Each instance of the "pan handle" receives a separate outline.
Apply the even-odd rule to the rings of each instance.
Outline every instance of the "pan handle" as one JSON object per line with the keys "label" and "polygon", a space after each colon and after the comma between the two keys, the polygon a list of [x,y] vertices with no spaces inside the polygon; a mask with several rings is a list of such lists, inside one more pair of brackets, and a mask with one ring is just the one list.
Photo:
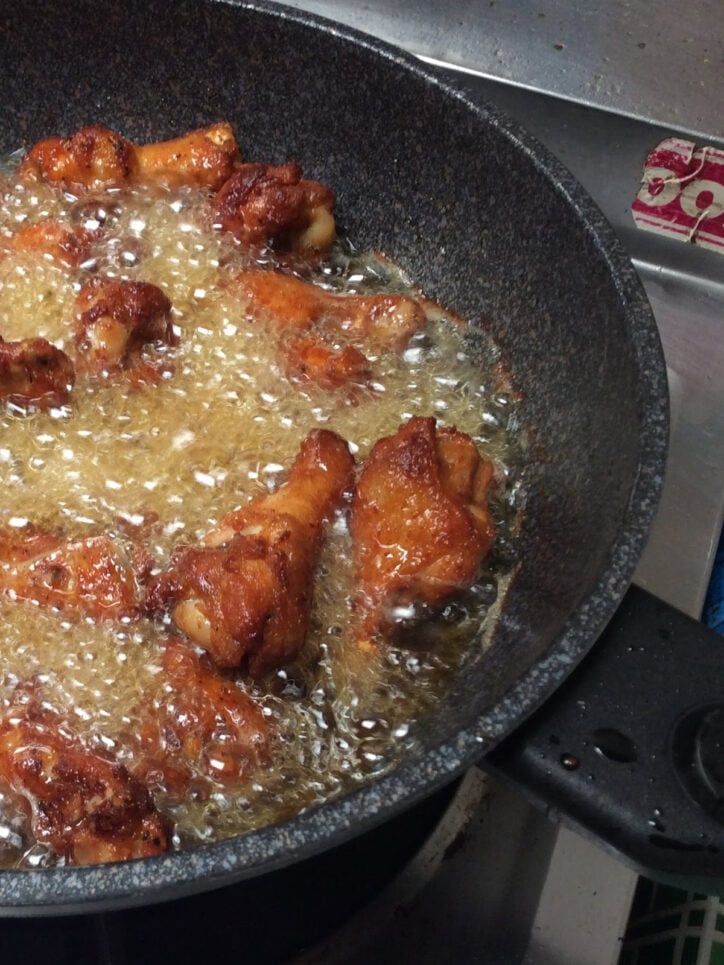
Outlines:
{"label": "pan handle", "polygon": [[574,673],[534,715],[483,759],[480,766],[517,786],[523,794],[553,817],[585,834],[646,876],[695,892],[724,893],[724,638],[637,587],[631,587],[601,638]]}

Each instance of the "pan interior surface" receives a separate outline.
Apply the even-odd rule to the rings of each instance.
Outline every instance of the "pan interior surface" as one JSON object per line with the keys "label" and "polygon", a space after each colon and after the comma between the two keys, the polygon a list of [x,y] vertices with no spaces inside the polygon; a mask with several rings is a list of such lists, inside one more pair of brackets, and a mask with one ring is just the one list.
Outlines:
{"label": "pan interior surface", "polygon": [[658,499],[666,438],[667,396],[658,335],[635,275],[596,209],[563,168],[498,113],[481,111],[391,49],[278,8],[209,2],[115,4],[105,0],[39,6],[8,0],[0,13],[0,53],[4,66],[0,87],[0,151],[7,153],[53,133],[68,133],[88,123],[102,123],[138,142],[164,139],[220,119],[231,121],[246,158],[273,163],[298,160],[307,177],[319,179],[337,191],[337,220],[360,247],[379,249],[400,265],[426,294],[471,322],[469,352],[482,353],[480,331],[493,334],[520,398],[527,439],[526,510],[519,541],[520,566],[489,649],[469,664],[425,729],[426,754],[368,788],[280,825],[217,845],[126,865],[0,874],[0,899],[6,914],[102,907],[173,897],[265,872],[346,839],[428,794],[509,731],[549,694],[592,643],[628,584]]}

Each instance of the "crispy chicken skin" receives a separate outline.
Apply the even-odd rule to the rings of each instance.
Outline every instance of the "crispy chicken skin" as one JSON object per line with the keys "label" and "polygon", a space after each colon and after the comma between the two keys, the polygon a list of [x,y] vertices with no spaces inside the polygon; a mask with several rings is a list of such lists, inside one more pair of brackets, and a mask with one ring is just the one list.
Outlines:
{"label": "crispy chicken skin", "polygon": [[67,227],[54,220],[44,220],[24,226],[3,242],[3,246],[10,252],[30,253],[39,256],[64,269],[77,270],[90,259],[91,247],[97,236],[97,232],[90,231],[79,226]]}
{"label": "crispy chicken skin", "polygon": [[393,435],[376,442],[362,468],[353,495],[350,519],[356,586],[355,605],[361,646],[368,646],[379,631],[394,631],[395,609],[419,605],[434,608],[473,583],[494,539],[494,528],[487,509],[487,496],[493,472],[491,463],[481,458],[470,436],[451,428],[438,428],[434,418],[414,417]]}
{"label": "crispy chicken skin", "polygon": [[49,137],[39,142],[26,153],[21,162],[19,173],[24,180],[42,180],[63,189],[92,189],[102,185],[119,185],[128,181],[134,176],[136,163],[134,144],[102,125],[92,125],[79,130],[68,137]]}
{"label": "crispy chicken skin", "polygon": [[23,527],[0,530],[0,592],[14,599],[34,601],[38,604],[55,608],[72,615],[101,619],[133,618],[138,612],[140,585],[150,572],[151,560],[142,549],[134,545],[122,546],[106,535],[74,539],[28,524]]}
{"label": "crispy chicken skin", "polygon": [[379,351],[398,351],[404,348],[412,335],[425,324],[425,314],[421,305],[412,297],[401,295],[348,295],[330,292],[292,275],[254,269],[249,269],[238,274],[228,285],[228,289],[245,304],[249,317],[265,321],[280,331],[305,333],[316,328],[352,338],[362,338]]}
{"label": "crispy chicken skin", "polygon": [[306,382],[312,382],[326,390],[332,390],[345,386],[368,386],[372,377],[371,367],[366,357],[354,346],[337,347],[316,336],[307,336],[293,340],[287,347],[285,355],[285,375],[290,382],[302,384]]}
{"label": "crispy chicken skin", "polygon": [[158,349],[177,344],[172,322],[171,303],[161,289],[149,283],[96,277],[81,288],[76,298],[75,328],[74,332],[78,371],[92,375],[106,375],[126,371],[132,380],[156,382],[162,376],[164,369],[163,353]]}
{"label": "crispy chicken skin", "polygon": [[6,342],[0,338],[0,400],[19,407],[33,407],[44,410],[62,405],[67,402],[75,381],[75,369],[72,361],[65,353],[43,338],[30,338],[17,341]]}
{"label": "crispy chicken skin", "polygon": [[332,513],[353,481],[353,460],[346,442],[328,430],[314,430],[305,438],[286,482],[274,493],[254,498],[247,506],[229,513],[205,538],[201,547],[181,547],[172,557],[170,569],[151,580],[146,606],[155,613],[169,612],[176,626],[196,643],[208,651],[218,667],[236,667],[246,661],[250,674],[257,676],[292,660],[304,645],[311,608],[313,576],[318,556],[323,521]]}
{"label": "crispy chicken skin", "polygon": [[26,800],[29,807],[31,828],[36,840],[47,845],[69,864],[95,864],[156,855],[168,850],[171,836],[171,825],[156,809],[147,788],[121,765],[89,750],[64,720],[33,696],[27,693],[17,697],[0,722],[0,779]]}
{"label": "crispy chicken skin", "polygon": [[136,175],[143,180],[160,180],[170,184],[190,185],[217,191],[230,176],[239,160],[239,150],[230,123],[220,122],[205,128],[196,130],[172,140],[147,144],[136,148]]}
{"label": "crispy chicken skin", "polygon": [[162,663],[160,695],[149,709],[141,712],[136,735],[137,763],[132,766],[132,772],[150,786],[167,794],[184,795],[192,786],[200,794],[199,778],[224,785],[239,785],[256,769],[270,762],[270,727],[257,702],[215,669],[207,655],[200,655],[192,645],[178,637],[171,637],[165,643]]}
{"label": "crispy chicken skin", "polygon": [[335,222],[332,213],[336,198],[331,189],[317,181],[302,179],[302,171],[296,163],[291,162],[281,166],[252,163],[242,163],[216,194],[213,201],[212,214],[214,228],[230,233],[236,240],[255,246],[271,246],[281,251],[312,252],[326,252],[331,246],[335,237]]}
{"label": "crispy chicken skin", "polygon": [[84,127],[68,137],[50,137],[39,142],[25,154],[20,166],[20,176],[27,181],[42,180],[68,190],[92,190],[102,186],[117,186],[141,180],[189,185],[216,190],[229,178],[239,157],[238,147],[229,124],[221,122],[169,141],[138,146],[101,124]]}

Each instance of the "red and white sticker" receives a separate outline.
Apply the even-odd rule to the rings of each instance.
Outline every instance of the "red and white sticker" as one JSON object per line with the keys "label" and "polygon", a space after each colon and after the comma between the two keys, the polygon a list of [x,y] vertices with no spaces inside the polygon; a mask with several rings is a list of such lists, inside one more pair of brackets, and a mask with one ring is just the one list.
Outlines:
{"label": "red and white sticker", "polygon": [[675,137],[664,139],[648,156],[645,163],[641,188],[631,207],[635,223],[641,229],[692,243],[724,253],[724,151],[710,146],[696,149],[695,143]]}

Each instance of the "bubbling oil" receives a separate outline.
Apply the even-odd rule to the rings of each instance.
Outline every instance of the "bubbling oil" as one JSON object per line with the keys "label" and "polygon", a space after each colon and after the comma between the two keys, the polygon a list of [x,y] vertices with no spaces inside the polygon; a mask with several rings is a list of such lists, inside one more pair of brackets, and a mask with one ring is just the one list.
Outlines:
{"label": "bubbling oil", "polygon": [[[470,434],[497,469],[492,507],[499,538],[477,586],[419,632],[417,643],[388,646],[372,657],[354,648],[349,637],[351,588],[350,541],[344,511],[331,522],[320,560],[311,624],[305,649],[295,663],[255,683],[240,677],[238,685],[258,699],[276,735],[273,766],[255,773],[246,784],[171,806],[160,797],[157,804],[174,817],[176,848],[244,833],[318,804],[388,770],[416,747],[416,723],[431,709],[470,651],[483,645],[486,612],[493,606],[512,563],[515,524],[521,501],[518,470],[523,442],[514,396],[500,377],[493,345],[487,370],[469,359],[461,325],[431,305],[426,325],[401,353],[376,354],[363,345],[374,369],[374,390],[357,394],[291,385],[284,377],[272,336],[219,282],[252,261],[250,254],[206,227],[203,194],[192,189],[139,186],[78,199],[45,186],[16,183],[11,158],[0,175],[0,235],[10,235],[23,225],[49,218],[101,232],[85,263],[73,272],[38,254],[10,252],[0,258],[0,334],[6,341],[41,335],[61,347],[71,343],[74,297],[94,274],[154,283],[169,297],[180,344],[167,352],[172,374],[157,385],[127,391],[114,381],[77,382],[68,405],[44,412],[0,411],[0,526],[22,526],[25,520],[79,537],[137,529],[160,569],[178,544],[194,542],[230,510],[279,484],[309,431],[324,426],[343,436],[360,461],[378,438],[391,434],[412,415],[430,416]],[[145,619],[117,623],[74,619],[29,603],[0,598],[0,710],[20,682],[39,682],[44,697],[88,743],[131,765],[133,750],[124,741],[142,707],[157,692],[163,640],[169,628]],[[347,292],[413,292],[409,281],[390,263],[341,239],[314,279],[328,289]],[[11,793],[0,794],[0,864],[27,867],[54,863],[54,857],[30,839]]]}

